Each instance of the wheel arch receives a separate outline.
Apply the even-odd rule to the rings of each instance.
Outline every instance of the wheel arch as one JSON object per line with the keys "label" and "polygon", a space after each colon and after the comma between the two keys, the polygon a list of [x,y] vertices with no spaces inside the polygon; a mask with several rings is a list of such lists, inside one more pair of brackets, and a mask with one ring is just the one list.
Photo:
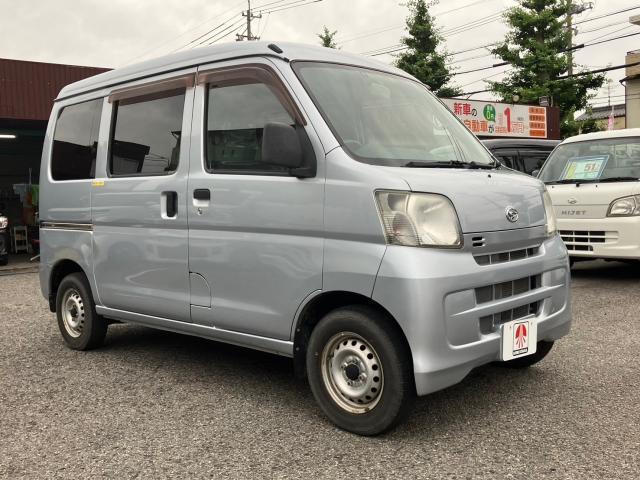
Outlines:
{"label": "wheel arch", "polygon": [[58,288],[63,279],[70,274],[79,272],[84,274],[88,281],[90,278],[80,264],[73,260],[69,259],[61,259],[52,268],[49,277],[49,293],[48,298],[50,311],[55,312],[56,308],[56,297]]}
{"label": "wheel arch", "polygon": [[361,294],[348,291],[329,291],[320,293],[308,301],[301,310],[297,318],[293,332],[293,349],[294,367],[296,375],[302,378],[306,376],[306,351],[311,333],[319,321],[328,313],[338,308],[354,305],[365,305],[377,310],[389,318],[391,327],[395,329],[400,333],[408,352],[411,352],[411,347],[401,326],[389,311],[383,306],[371,298]]}

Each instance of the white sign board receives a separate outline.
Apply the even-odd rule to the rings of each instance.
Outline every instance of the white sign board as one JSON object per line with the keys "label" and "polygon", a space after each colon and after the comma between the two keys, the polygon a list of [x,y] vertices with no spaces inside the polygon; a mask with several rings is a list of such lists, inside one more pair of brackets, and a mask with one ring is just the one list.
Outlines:
{"label": "white sign board", "polygon": [[519,105],[482,101],[447,98],[441,99],[463,122],[474,134],[482,136],[537,138],[547,138],[547,111],[545,107],[524,105]]}

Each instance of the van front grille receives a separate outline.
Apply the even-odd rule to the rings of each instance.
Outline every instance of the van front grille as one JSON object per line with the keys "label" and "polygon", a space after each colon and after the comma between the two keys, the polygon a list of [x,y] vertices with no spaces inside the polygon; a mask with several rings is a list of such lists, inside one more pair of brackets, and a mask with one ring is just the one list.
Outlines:
{"label": "van front grille", "polygon": [[539,247],[532,247],[528,248],[483,255],[474,255],[475,260],[478,265],[490,265],[529,258],[538,254],[539,252]]}
{"label": "van front grille", "polygon": [[580,231],[568,230],[561,230],[559,233],[566,246],[568,251],[575,251],[592,252],[594,244],[609,243],[615,243],[618,239],[618,231],[596,231],[584,230]]}
{"label": "van front grille", "polygon": [[518,307],[493,314],[484,316],[479,318],[479,325],[481,333],[486,335],[497,331],[500,325],[507,322],[520,319],[532,315],[537,315],[540,302],[533,302]]}
{"label": "van front grille", "polygon": [[476,303],[480,304],[506,298],[524,293],[537,288],[541,285],[541,275],[535,275],[521,278],[516,280],[499,283],[476,288],[475,287]]}

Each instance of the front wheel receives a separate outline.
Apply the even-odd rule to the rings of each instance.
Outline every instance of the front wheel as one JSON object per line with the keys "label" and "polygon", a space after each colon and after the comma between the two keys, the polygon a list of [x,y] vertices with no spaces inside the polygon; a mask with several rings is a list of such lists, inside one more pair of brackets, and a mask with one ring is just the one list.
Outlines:
{"label": "front wheel", "polygon": [[103,342],[106,335],[108,323],[96,313],[95,306],[87,279],[82,273],[74,273],[65,277],[61,282],[58,288],[56,298],[56,311],[59,329],[67,346],[76,350],[86,350],[100,346]]}
{"label": "front wheel", "polygon": [[326,315],[313,330],[308,347],[306,360],[309,383],[314,396],[324,413],[339,427],[359,435],[377,435],[395,426],[409,414],[415,397],[415,388],[411,355],[405,340],[391,318],[372,308],[365,306],[351,306],[335,310]]}

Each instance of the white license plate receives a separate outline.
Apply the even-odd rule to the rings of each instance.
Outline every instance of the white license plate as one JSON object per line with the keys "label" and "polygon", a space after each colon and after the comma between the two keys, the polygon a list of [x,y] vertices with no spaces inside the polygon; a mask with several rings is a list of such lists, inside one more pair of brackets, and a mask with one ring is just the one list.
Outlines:
{"label": "white license plate", "polygon": [[508,322],[501,325],[501,360],[506,361],[535,353],[537,345],[537,324],[535,318],[524,318]]}

